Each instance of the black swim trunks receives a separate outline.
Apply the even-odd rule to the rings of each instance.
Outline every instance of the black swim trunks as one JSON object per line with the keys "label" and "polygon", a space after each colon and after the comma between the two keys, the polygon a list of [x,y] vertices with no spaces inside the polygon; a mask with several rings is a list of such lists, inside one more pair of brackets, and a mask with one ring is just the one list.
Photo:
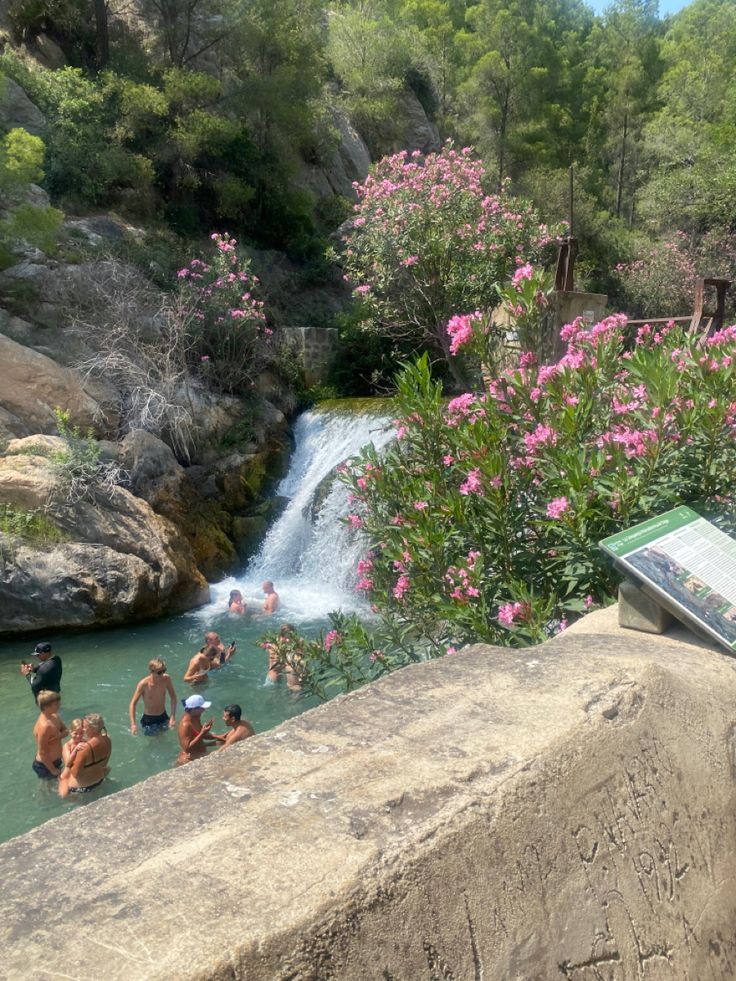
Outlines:
{"label": "black swim trunks", "polygon": [[[34,759],[32,764],[32,768],[39,778],[46,779],[58,779],[57,775],[52,773],[41,761]],[[60,770],[63,768],[63,760],[60,758],[54,762],[55,767]]]}
{"label": "black swim trunks", "polygon": [[165,711],[161,714],[156,716],[144,714],[141,719],[141,726],[145,734],[149,735],[168,729],[169,719],[168,715]]}

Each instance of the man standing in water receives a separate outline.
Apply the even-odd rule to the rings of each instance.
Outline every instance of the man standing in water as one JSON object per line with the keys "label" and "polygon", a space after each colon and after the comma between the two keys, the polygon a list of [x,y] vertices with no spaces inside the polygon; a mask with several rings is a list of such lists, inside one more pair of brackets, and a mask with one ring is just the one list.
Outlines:
{"label": "man standing in water", "polygon": [[[143,697],[144,713],[141,719],[141,727],[147,736],[175,726],[176,698],[172,681],[166,670],[166,663],[159,658],[153,658],[148,664],[150,674],[138,683],[129,707],[130,728],[133,735],[138,734],[135,719],[135,710],[139,699]],[[170,698],[171,708],[171,716],[167,715],[165,709],[167,692]]]}
{"label": "man standing in water", "polygon": [[263,612],[270,615],[276,612],[279,606],[280,601],[279,597],[274,588],[273,581],[267,580],[262,585],[262,591],[266,594],[266,598],[263,604]]}
{"label": "man standing in water", "polygon": [[255,731],[249,722],[241,718],[242,710],[240,706],[236,704],[232,704],[225,707],[223,714],[223,720],[232,730],[225,735],[223,745],[219,747],[219,751],[224,750],[235,743],[243,740],[255,735]]}
{"label": "man standing in water", "polygon": [[59,693],[62,673],[62,665],[60,657],[52,654],[51,643],[43,642],[36,645],[33,654],[38,658],[40,663],[37,667],[29,663],[23,663],[20,668],[21,672],[28,680],[32,691],[37,702],[39,693],[45,690]]}
{"label": "man standing in water", "polygon": [[36,756],[31,766],[40,779],[52,779],[60,777],[63,767],[61,739],[69,732],[58,714],[61,698],[58,692],[43,690],[38,695],[37,700],[40,711],[40,715],[34,726],[33,734],[36,741]]}
{"label": "man standing in water", "polygon": [[213,718],[203,725],[200,719],[204,710],[213,704],[198,694],[190,696],[182,702],[185,711],[179,724],[178,731],[180,750],[177,760],[177,765],[181,765],[206,755],[208,748],[205,741],[222,741],[223,737],[216,737],[211,734]]}

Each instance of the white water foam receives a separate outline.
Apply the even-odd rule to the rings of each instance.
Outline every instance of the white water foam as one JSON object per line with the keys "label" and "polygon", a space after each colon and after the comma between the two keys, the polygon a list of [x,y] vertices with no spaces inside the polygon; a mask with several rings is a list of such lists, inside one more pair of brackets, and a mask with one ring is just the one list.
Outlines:
{"label": "white water foam", "polygon": [[[280,617],[296,622],[324,619],[330,611],[340,609],[344,611],[361,610],[366,605],[355,591],[357,561],[365,548],[358,535],[339,520],[349,512],[347,488],[337,479],[332,480],[329,490],[320,486],[325,479],[330,479],[338,465],[355,456],[365,444],[372,443],[378,450],[394,436],[387,417],[366,412],[357,413],[331,409],[316,409],[303,413],[295,424],[295,447],[288,473],[277,488],[277,495],[289,498],[289,503],[269,531],[260,550],[242,574],[230,577],[211,586],[211,603],[195,612],[205,621],[226,609],[230,589],[240,588],[250,610],[260,610],[264,597],[260,587],[264,580],[271,579],[281,598]],[[322,500],[314,517],[315,496],[319,489]]]}

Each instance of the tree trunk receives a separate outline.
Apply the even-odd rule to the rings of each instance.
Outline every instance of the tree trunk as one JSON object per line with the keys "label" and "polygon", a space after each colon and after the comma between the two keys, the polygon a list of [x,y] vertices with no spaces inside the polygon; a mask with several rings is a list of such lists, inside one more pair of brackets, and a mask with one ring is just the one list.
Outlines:
{"label": "tree trunk", "polygon": [[622,196],[624,175],[626,152],[626,146],[628,122],[628,113],[624,113],[622,142],[619,166],[617,188],[616,211],[616,216],[620,217],[622,201]]}
{"label": "tree trunk", "polygon": [[99,70],[105,69],[109,63],[110,58],[108,12],[106,0],[94,0],[94,11],[96,30],[96,52],[97,66]]}

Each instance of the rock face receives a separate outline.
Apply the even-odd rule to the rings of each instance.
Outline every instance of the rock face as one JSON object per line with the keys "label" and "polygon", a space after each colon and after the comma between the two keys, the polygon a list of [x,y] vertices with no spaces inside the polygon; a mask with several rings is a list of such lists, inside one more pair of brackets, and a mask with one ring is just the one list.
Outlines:
{"label": "rock face", "polygon": [[44,457],[30,455],[26,454],[0,457],[0,503],[23,512],[42,514],[58,533],[46,544],[16,544],[4,549],[0,569],[0,593],[3,599],[2,632],[31,630],[62,625],[76,627],[118,624],[189,608],[207,601],[210,589],[197,567],[188,541],[169,521],[154,512],[148,504],[120,486],[108,493],[94,492],[86,499],[69,502],[63,480]]}
{"label": "rock face", "polygon": [[101,435],[107,431],[104,412],[100,404],[87,393],[77,373],[60,365],[49,357],[0,334],[0,362],[3,366],[3,376],[0,385],[0,437],[25,436],[37,433],[51,433],[56,430],[55,407],[69,412],[70,423],[83,429],[91,428]]}
{"label": "rock face", "polygon": [[44,115],[30,99],[24,90],[12,79],[5,77],[0,87],[0,131],[5,131],[15,128],[23,128],[34,135],[41,135],[46,122]]}
{"label": "rock face", "polygon": [[[588,633],[568,633],[541,647],[522,651],[476,647],[429,664],[415,665],[233,748],[83,807],[0,847],[5,900],[0,930],[5,978],[99,976],[99,950],[114,949],[104,974],[112,981],[183,979],[202,981],[370,981],[374,979],[524,981],[733,980],[736,961],[736,799],[734,775],[736,672],[729,656],[669,637],[655,638],[619,631],[606,611],[585,619]],[[181,883],[196,874],[223,908],[204,932],[181,929],[191,918],[191,896]],[[47,876],[48,853],[54,854],[54,876]]]}

